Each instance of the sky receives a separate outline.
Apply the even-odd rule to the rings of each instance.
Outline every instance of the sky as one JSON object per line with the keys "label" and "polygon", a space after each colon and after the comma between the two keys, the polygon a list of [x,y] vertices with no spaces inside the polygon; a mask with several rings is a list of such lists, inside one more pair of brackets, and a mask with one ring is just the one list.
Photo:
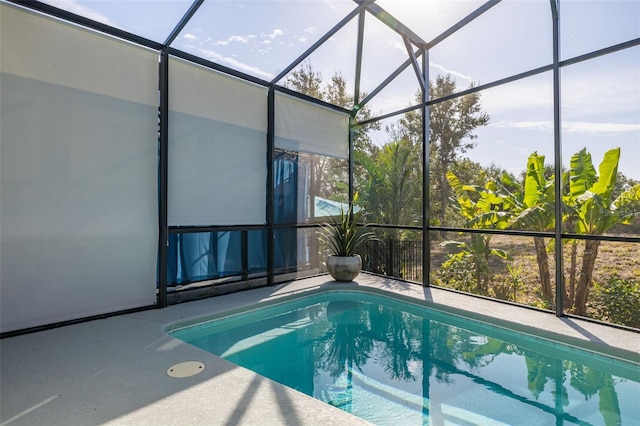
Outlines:
{"label": "sky", "polygon": [[[357,6],[352,0],[207,0],[171,46],[266,80],[272,79]],[[640,181],[640,45],[592,60],[564,67],[561,73],[561,103],[563,162],[566,166],[572,154],[586,147],[597,166],[607,150],[618,147],[622,150],[619,171]],[[548,0],[504,0],[477,19],[431,49],[429,56],[429,75],[452,74],[460,91],[472,84],[483,84],[552,63],[551,11]],[[553,159],[553,82],[552,73],[548,72],[481,92],[482,109],[490,115],[489,125],[476,130],[478,146],[466,154],[473,160],[485,165],[492,163],[516,173],[524,169],[528,155],[535,151]],[[640,0],[560,0],[560,23],[561,59],[566,59],[640,37]],[[191,4],[191,0],[45,0],[56,6],[160,42],[164,40]],[[426,41],[430,41],[485,2],[480,0],[376,0],[378,4]],[[369,14],[365,21],[361,90],[368,93],[375,88],[408,57],[401,37]],[[357,23],[355,18],[309,57],[309,63],[328,81],[334,73],[341,73],[350,88],[355,87],[355,62]],[[409,68],[368,104],[374,116],[395,111],[413,104],[419,86],[413,70]],[[381,145],[389,140],[384,132],[373,134],[374,142]]]}

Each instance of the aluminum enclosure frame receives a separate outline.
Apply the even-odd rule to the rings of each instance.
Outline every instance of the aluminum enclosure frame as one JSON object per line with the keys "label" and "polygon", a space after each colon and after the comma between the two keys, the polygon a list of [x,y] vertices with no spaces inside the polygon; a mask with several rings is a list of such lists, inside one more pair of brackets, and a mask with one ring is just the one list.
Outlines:
{"label": "aluminum enclosure frame", "polygon": [[[429,222],[430,208],[429,185],[429,107],[433,105],[549,71],[553,73],[554,113],[554,158],[556,182],[556,205],[562,205],[560,184],[562,152],[560,104],[561,83],[560,72],[563,67],[640,45],[640,37],[569,59],[560,60],[559,12],[560,0],[550,0],[553,28],[553,63],[544,66],[494,81],[438,99],[429,99],[429,50],[499,4],[501,0],[489,0],[429,42],[425,41],[372,0],[353,0],[356,7],[269,82],[170,47],[176,38],[197,12],[205,0],[195,0],[162,44],[119,29],[37,1],[17,0],[2,0],[10,3],[51,16],[157,51],[159,56],[159,208],[159,236],[158,243],[159,281],[157,307],[165,307],[167,303],[167,249],[169,234],[184,232],[203,232],[230,227],[170,227],[167,220],[168,180],[168,128],[169,57],[178,57],[217,71],[266,87],[268,91],[268,118],[266,148],[267,176],[266,222],[262,229],[266,229],[269,237],[267,247],[267,281],[272,286],[274,277],[274,250],[273,237],[276,228],[282,227],[275,224],[274,217],[273,161],[275,134],[275,90],[349,114],[351,127],[345,137],[349,144],[349,200],[353,201],[353,127],[375,122],[416,110],[422,112],[423,138],[423,253],[423,286],[429,286],[430,255],[430,233],[434,231],[461,231],[549,237],[555,239],[556,285],[556,316],[563,316],[564,278],[562,274],[562,257],[557,254],[562,252],[562,240],[567,238],[640,243],[640,237],[617,237],[594,235],[578,235],[563,232],[560,208],[556,210],[555,232],[501,232],[430,226]],[[354,107],[348,110],[299,93],[278,85],[283,78],[333,35],[357,16],[358,22]],[[364,34],[367,14],[391,28],[404,40],[408,58],[362,100],[360,90]],[[423,97],[420,104],[358,122],[357,113],[409,66],[413,67]],[[240,230],[256,229],[260,225],[239,225],[233,228]]]}

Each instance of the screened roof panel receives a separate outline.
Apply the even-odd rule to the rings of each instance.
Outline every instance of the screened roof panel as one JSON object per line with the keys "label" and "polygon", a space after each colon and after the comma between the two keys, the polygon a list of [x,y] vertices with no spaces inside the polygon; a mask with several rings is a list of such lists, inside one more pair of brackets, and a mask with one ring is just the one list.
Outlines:
{"label": "screened roof panel", "polygon": [[586,2],[565,2],[561,3],[560,18],[561,50],[562,59],[568,59],[588,52],[637,38],[640,38],[640,0],[595,0]]}
{"label": "screened roof panel", "polygon": [[351,0],[310,1],[296,0],[274,1],[268,0],[251,1],[206,0],[173,43],[173,47],[245,73],[270,81],[296,59],[358,5]]}
{"label": "screened roof panel", "polygon": [[[408,56],[398,28],[426,42],[432,42],[457,24],[461,26],[430,49],[430,78],[440,74],[452,74],[461,90],[471,83],[483,84],[551,63],[552,40],[550,2],[541,0],[378,0],[367,6],[360,83],[361,99],[376,89]],[[286,71],[308,49],[365,0],[205,0],[173,42],[171,47],[268,81]],[[590,2],[560,1],[561,60],[627,41],[637,42],[640,35],[640,1],[596,0]],[[47,4],[160,43],[164,42],[193,4],[193,0],[43,0]],[[351,95],[355,90],[355,77],[358,16],[327,40],[306,60],[322,75],[325,85],[335,73],[340,73],[346,82],[346,91]],[[399,79],[375,97],[369,105],[372,110],[384,113],[413,104],[419,86],[410,66]],[[460,21],[480,10],[487,10],[463,26]],[[370,12],[375,10],[386,22],[382,23]],[[277,84],[286,84],[284,77]]]}
{"label": "screened roof panel", "polygon": [[488,83],[526,71],[551,64],[553,60],[552,18],[550,5],[546,2],[536,1],[514,1],[504,0],[436,45],[430,52],[431,80],[435,80],[436,76],[450,74],[456,79],[458,90],[463,90],[473,83],[477,85]]}
{"label": "screened roof panel", "polygon": [[[305,94],[318,98],[335,105],[350,109],[353,105],[353,96],[355,85],[355,63],[357,39],[357,18],[348,23],[313,52],[298,66],[284,77],[279,84]],[[308,75],[312,73],[318,80],[318,90],[314,91],[314,87],[309,87],[308,80],[300,79],[300,75]],[[293,84],[296,80],[298,84]]]}
{"label": "screened roof panel", "polygon": [[377,0],[376,4],[382,7],[394,17],[410,28],[427,42],[429,42],[472,12],[487,2],[482,0],[459,0],[455,1],[447,0],[404,0],[400,1],[396,0]]}
{"label": "screened roof panel", "polygon": [[416,97],[421,88],[413,68],[409,66],[391,82],[376,94],[367,105],[371,111],[374,117],[394,112],[417,104]]}
{"label": "screened roof panel", "polygon": [[409,58],[408,53],[401,36],[370,14],[366,14],[365,23],[361,80],[361,92],[370,93],[377,87],[390,75]]}
{"label": "screened roof panel", "polygon": [[186,12],[193,2],[192,0],[173,0],[169,1],[157,0],[112,0],[106,1],[84,0],[41,0],[42,2],[61,9],[131,33],[161,43],[165,40]]}

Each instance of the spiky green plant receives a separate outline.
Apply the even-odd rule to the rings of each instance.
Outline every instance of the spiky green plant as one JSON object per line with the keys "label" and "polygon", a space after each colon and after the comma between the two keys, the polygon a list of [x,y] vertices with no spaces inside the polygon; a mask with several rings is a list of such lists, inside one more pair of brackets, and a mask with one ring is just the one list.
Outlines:
{"label": "spiky green plant", "polygon": [[333,255],[340,256],[354,256],[359,246],[365,242],[377,239],[374,233],[369,231],[366,224],[362,224],[364,216],[364,210],[355,211],[354,207],[354,203],[350,203],[347,209],[341,208],[339,216],[332,217],[329,221],[323,224],[320,236],[321,240],[326,243]]}

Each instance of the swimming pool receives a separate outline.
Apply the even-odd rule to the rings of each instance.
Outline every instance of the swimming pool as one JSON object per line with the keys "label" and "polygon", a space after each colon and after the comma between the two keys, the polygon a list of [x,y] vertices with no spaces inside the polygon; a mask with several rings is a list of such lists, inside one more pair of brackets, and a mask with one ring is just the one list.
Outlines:
{"label": "swimming pool", "polygon": [[640,419],[640,365],[593,353],[381,295],[361,292],[337,290],[304,297],[224,317],[171,331],[173,336],[376,424],[524,424],[528,425],[569,424],[587,425],[632,424]]}

